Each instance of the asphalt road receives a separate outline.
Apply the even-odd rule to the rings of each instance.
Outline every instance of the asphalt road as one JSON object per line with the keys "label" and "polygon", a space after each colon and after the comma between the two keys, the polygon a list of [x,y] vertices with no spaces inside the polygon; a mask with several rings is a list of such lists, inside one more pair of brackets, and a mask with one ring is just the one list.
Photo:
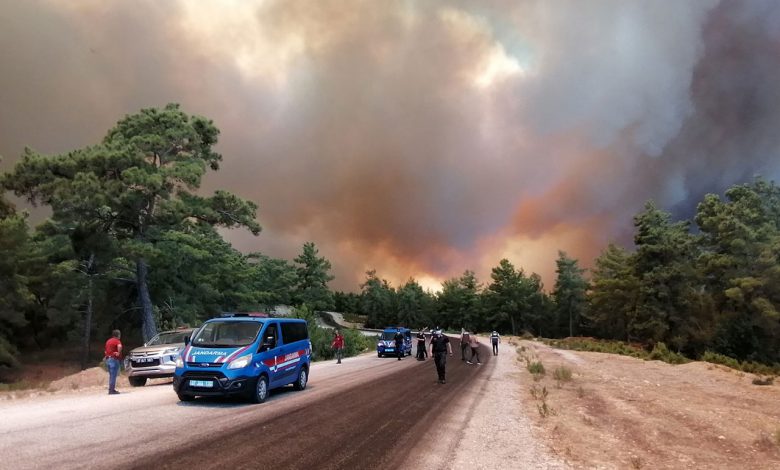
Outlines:
{"label": "asphalt road", "polygon": [[152,385],[115,396],[93,391],[53,398],[45,397],[0,404],[0,468],[204,468],[377,468],[410,464],[406,460],[413,449],[446,439],[457,442],[457,436],[440,432],[452,419],[464,391],[476,377],[489,369],[491,354],[485,346],[481,348],[482,366],[463,364],[457,339],[452,341],[454,356],[448,359],[446,385],[438,384],[433,360],[420,362],[409,356],[402,361],[370,355],[346,359],[340,366],[331,361],[313,364],[308,388],[301,392],[285,389],[273,392],[265,404],[253,405],[237,400],[200,399],[187,403],[179,402],[169,384]]}

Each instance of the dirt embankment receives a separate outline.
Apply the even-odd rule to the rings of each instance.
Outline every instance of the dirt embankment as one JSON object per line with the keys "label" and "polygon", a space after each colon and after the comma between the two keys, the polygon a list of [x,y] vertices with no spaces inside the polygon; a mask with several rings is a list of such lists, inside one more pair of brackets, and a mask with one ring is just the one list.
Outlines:
{"label": "dirt embankment", "polygon": [[[751,383],[753,376],[720,366],[701,362],[675,365],[610,354],[557,350],[534,341],[520,341],[518,347],[519,361],[540,361],[546,370],[544,376],[536,381],[526,367],[521,397],[526,412],[534,418],[553,451],[575,467],[583,468],[724,469],[744,468],[757,469],[780,469],[780,385],[758,386]],[[565,370],[559,369],[557,381],[554,377],[556,368],[565,367],[573,374],[567,381]]]}

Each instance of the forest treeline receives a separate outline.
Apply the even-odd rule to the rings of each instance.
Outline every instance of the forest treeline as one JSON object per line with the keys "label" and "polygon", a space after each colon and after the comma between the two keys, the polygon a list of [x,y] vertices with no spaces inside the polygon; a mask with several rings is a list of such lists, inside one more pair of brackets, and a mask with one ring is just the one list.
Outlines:
{"label": "forest treeline", "polygon": [[[699,205],[693,221],[673,221],[670,215],[649,202],[634,218],[634,247],[607,246],[588,272],[564,252],[559,253],[555,283],[547,289],[539,276],[502,259],[483,283],[470,271],[444,282],[440,292],[426,291],[414,278],[397,287],[370,270],[357,293],[333,292],[329,287],[331,265],[312,242],[305,243],[299,256],[290,261],[255,253],[240,253],[221,237],[219,228],[240,228],[259,234],[256,205],[221,189],[206,197],[198,191],[205,172],[218,170],[222,157],[213,149],[220,131],[207,118],[187,115],[174,103],[163,108],[143,110],[119,121],[98,144],[63,154],[44,155],[28,149],[12,170],[0,176],[0,296],[0,367],[16,367],[20,350],[81,344],[83,365],[87,364],[90,341],[104,338],[113,327],[146,340],[159,330],[199,322],[225,311],[256,311],[279,305],[294,305],[302,312],[332,310],[367,315],[368,326],[403,325],[414,327],[432,326],[552,337],[589,336],[635,342],[650,347],[659,342],[692,358],[711,351],[738,359],[771,363],[780,362],[780,270],[777,259],[780,248],[780,188],[762,180],[730,187],[723,196],[708,194]],[[51,210],[47,221],[31,228],[27,215],[10,203],[4,191]]]}

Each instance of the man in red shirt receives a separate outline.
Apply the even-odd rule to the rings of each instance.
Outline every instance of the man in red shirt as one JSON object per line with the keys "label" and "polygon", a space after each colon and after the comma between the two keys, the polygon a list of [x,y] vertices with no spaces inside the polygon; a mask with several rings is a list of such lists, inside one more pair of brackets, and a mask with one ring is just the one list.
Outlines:
{"label": "man in red shirt", "polygon": [[105,357],[104,357],[109,373],[109,377],[108,394],[119,394],[115,387],[116,385],[116,379],[118,375],[120,367],[120,362],[122,354],[122,344],[120,340],[121,334],[120,330],[112,330],[112,337],[107,340],[105,346]]}
{"label": "man in red shirt", "polygon": [[334,338],[331,345],[335,352],[337,360],[337,364],[341,364],[342,354],[343,356],[344,341],[344,337],[338,329],[334,333]]}

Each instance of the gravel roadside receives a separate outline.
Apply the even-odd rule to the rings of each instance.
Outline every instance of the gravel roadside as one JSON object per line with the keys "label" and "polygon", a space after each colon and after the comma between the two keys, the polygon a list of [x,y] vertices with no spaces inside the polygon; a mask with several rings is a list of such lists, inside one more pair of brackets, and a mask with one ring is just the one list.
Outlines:
{"label": "gravel roadside", "polygon": [[476,375],[468,389],[449,407],[447,416],[442,418],[440,427],[430,435],[412,452],[408,461],[409,466],[442,469],[466,468],[473,469],[566,469],[571,468],[551,454],[537,436],[534,425],[522,410],[520,395],[526,386],[522,382],[522,366],[518,361],[514,346],[506,339],[502,342],[498,356],[492,356],[487,338],[480,338],[483,366],[473,365],[469,367],[485,367],[487,373]]}

